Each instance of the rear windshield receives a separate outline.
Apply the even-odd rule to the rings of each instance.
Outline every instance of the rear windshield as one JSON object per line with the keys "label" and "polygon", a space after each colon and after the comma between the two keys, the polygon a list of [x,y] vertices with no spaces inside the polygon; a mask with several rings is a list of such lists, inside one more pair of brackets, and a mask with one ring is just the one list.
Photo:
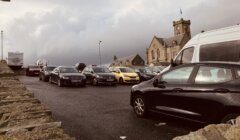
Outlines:
{"label": "rear windshield", "polygon": [[200,61],[220,61],[235,62],[239,62],[240,60],[240,40],[236,40],[238,41],[233,41],[217,43],[212,44],[202,45],[200,48]]}

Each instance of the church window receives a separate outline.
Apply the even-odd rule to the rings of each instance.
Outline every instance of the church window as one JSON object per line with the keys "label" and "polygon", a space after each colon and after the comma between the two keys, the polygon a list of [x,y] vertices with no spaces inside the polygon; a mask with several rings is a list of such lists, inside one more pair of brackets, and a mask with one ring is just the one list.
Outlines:
{"label": "church window", "polygon": [[152,59],[155,59],[155,54],[153,50],[151,51]]}

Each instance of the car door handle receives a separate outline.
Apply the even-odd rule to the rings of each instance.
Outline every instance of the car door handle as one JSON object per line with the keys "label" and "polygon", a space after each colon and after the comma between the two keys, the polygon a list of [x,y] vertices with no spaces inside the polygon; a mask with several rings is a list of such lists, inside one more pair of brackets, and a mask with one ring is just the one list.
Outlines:
{"label": "car door handle", "polygon": [[230,91],[227,89],[221,88],[217,88],[219,89],[214,89],[215,93],[216,92],[226,93]]}
{"label": "car door handle", "polygon": [[183,90],[182,88],[174,88],[173,91],[175,92],[179,92]]}

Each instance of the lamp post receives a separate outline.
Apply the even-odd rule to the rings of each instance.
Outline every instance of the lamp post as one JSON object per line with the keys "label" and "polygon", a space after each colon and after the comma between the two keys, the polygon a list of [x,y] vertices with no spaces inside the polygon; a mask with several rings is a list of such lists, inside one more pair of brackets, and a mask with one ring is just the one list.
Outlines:
{"label": "lamp post", "polygon": [[[3,60],[3,31],[1,31],[1,60]],[[2,0],[0,1],[6,2],[10,2],[10,0]]]}
{"label": "lamp post", "polygon": [[3,60],[3,31],[1,31],[1,60]]}
{"label": "lamp post", "polygon": [[102,41],[99,41],[99,55],[100,67],[101,65],[101,50],[100,49]]}

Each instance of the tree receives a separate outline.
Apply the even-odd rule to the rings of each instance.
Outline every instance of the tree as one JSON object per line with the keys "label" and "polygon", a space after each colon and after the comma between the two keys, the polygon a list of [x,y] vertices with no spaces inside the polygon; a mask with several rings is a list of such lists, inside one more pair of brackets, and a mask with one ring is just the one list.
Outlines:
{"label": "tree", "polygon": [[78,63],[75,65],[77,70],[80,71],[82,71],[86,66],[86,64],[84,63]]}

